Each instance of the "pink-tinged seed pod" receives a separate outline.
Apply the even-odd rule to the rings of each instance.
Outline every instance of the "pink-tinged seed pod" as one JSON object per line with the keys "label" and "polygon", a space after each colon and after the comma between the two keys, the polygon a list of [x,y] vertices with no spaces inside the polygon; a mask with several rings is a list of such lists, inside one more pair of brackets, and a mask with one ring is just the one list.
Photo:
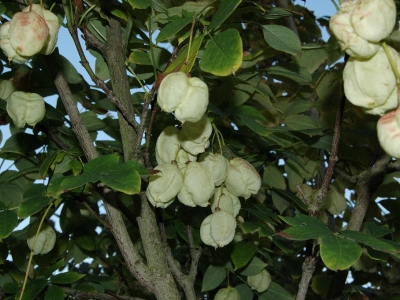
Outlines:
{"label": "pink-tinged seed pod", "polygon": [[377,133],[379,142],[384,151],[388,154],[396,158],[400,158],[400,110],[398,109],[388,113],[379,119],[377,126]]}
{"label": "pink-tinged seed pod", "polygon": [[198,161],[202,164],[206,165],[211,171],[213,175],[214,181],[214,185],[216,186],[220,186],[225,180],[228,174],[229,164],[229,162],[223,155],[219,154],[214,154],[210,152],[206,152],[201,154]]}
{"label": "pink-tinged seed pod", "polygon": [[205,218],[202,223],[200,229],[200,236],[202,241],[207,245],[215,247],[223,247],[228,244],[233,240],[235,233],[236,225],[236,221],[234,217],[231,213],[224,211],[220,210]]}
{"label": "pink-tinged seed pod", "polygon": [[[359,59],[350,57],[346,64],[343,74],[344,86],[344,91],[348,100],[355,105],[370,109],[383,105],[388,101],[392,102],[391,96],[397,99],[397,93],[393,93],[394,89],[397,89],[397,82],[396,78],[384,49],[381,46],[377,53],[368,59]],[[396,50],[390,47],[388,47],[390,53],[399,70],[400,62],[400,57]]]}
{"label": "pink-tinged seed pod", "polygon": [[42,16],[33,11],[27,12],[19,12],[15,14],[10,22],[10,26],[9,37],[11,45],[17,54],[23,56],[32,56],[40,52],[47,40],[49,33],[49,28],[46,23]]}
{"label": "pink-tinged seed pod", "polygon": [[15,91],[11,95],[7,100],[7,112],[17,127],[22,128],[27,124],[31,126],[35,126],[38,122],[42,120],[45,114],[45,103],[43,97],[35,93],[27,93],[20,91]]}
{"label": "pink-tinged seed pod", "polygon": [[11,45],[10,39],[9,38],[10,22],[7,22],[0,26],[0,47],[4,53],[7,57],[9,61],[13,61],[13,62],[22,64],[28,61],[29,57],[24,57],[17,54]]}
{"label": "pink-tinged seed pod", "polygon": [[179,140],[181,145],[184,150],[194,155],[205,152],[205,149],[209,147],[210,143],[209,142],[209,138],[212,132],[212,127],[211,123],[205,114],[198,122],[192,122],[188,121],[183,124],[181,132],[179,134]]}
{"label": "pink-tinged seed pod", "polygon": [[251,194],[257,194],[261,186],[261,179],[259,174],[251,164],[244,159],[240,158],[235,158],[230,161],[228,175],[225,181],[225,184],[228,190],[234,195],[238,197],[243,197],[246,199],[250,198]]}
{"label": "pink-tinged seed pod", "polygon": [[355,7],[351,14],[351,23],[354,28],[354,30],[358,35],[367,40],[373,42],[378,42],[386,38],[393,30],[396,20],[396,6],[393,0],[364,0],[355,2]]}
{"label": "pink-tinged seed pod", "polygon": [[336,14],[332,16],[329,23],[329,27],[332,32],[335,36],[342,50],[352,57],[365,58],[371,57],[373,55],[378,51],[379,45],[380,44],[371,42],[363,38],[356,33],[351,23],[351,14],[356,6],[356,2],[348,1],[344,1],[341,5],[339,10]]}
{"label": "pink-tinged seed pod", "polygon": [[184,170],[183,185],[181,190],[178,195],[178,198],[180,202],[186,205],[194,207],[195,205],[204,207],[208,206],[210,197],[214,194],[214,182],[212,174],[210,170],[205,166],[199,163],[195,162],[190,162]]}
{"label": "pink-tinged seed pod", "polygon": [[146,192],[148,199],[155,207],[159,207],[164,208],[171,204],[179,192],[182,187],[183,183],[183,174],[176,165],[172,164],[165,164],[157,166],[154,170],[161,171],[153,175],[150,175],[149,184]]}

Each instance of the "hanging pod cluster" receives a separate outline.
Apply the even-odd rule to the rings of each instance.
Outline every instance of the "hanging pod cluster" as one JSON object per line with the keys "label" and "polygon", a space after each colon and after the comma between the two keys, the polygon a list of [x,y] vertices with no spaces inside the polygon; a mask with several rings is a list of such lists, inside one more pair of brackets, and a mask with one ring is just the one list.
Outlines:
{"label": "hanging pod cluster", "polygon": [[206,84],[197,78],[190,78],[184,73],[178,72],[167,75],[160,84],[157,101],[161,108],[167,112],[174,112],[176,118],[183,123],[181,129],[171,126],[166,127],[157,139],[155,153],[158,165],[150,176],[149,183],[146,193],[149,201],[156,207],[164,208],[168,206],[177,198],[182,204],[193,207],[197,206],[206,207],[211,204],[212,214],[206,218],[201,225],[200,232],[201,238],[204,243],[215,247],[223,247],[232,241],[236,230],[236,217],[240,209],[240,202],[239,197],[249,198],[252,194],[257,194],[261,184],[261,179],[257,171],[246,160],[239,158],[235,158],[229,161],[221,154],[216,154],[205,151],[210,145],[209,139],[212,133],[212,124],[205,113],[208,105],[208,89]]}
{"label": "hanging pod cluster", "polygon": [[[400,56],[396,50],[386,45],[382,45],[381,41],[388,37],[394,28],[396,20],[396,8],[394,0],[343,0],[339,11],[330,19],[330,28],[336,37],[342,49],[350,56],[343,71],[344,91],[347,99],[355,105],[360,106],[367,114],[383,115],[387,112],[398,107],[399,99],[399,79],[396,74],[400,73]],[[400,158],[400,121],[398,113],[390,112],[379,120],[377,125],[378,139],[383,149],[390,155]]]}
{"label": "hanging pod cluster", "polygon": [[47,55],[53,52],[56,46],[58,33],[60,26],[59,21],[56,15],[50,11],[45,9],[40,4],[32,4],[28,6],[21,12],[15,13],[11,21],[3,24],[0,29],[0,47],[3,51],[10,61],[17,63],[24,63],[33,56],[39,53]]}

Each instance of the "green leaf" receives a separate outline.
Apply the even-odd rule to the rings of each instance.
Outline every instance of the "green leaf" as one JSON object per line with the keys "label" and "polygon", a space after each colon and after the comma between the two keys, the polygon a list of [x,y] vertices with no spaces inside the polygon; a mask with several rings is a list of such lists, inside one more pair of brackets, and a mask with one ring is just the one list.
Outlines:
{"label": "green leaf", "polygon": [[299,37],[290,29],[284,26],[280,25],[262,25],[262,29],[265,41],[273,48],[280,51],[288,53],[294,55],[301,55],[301,43]]}
{"label": "green leaf", "polygon": [[5,182],[1,184],[0,185],[0,193],[2,202],[10,209],[14,209],[14,208],[18,207],[23,200],[23,194],[21,189],[19,185],[13,183]]}
{"label": "green leaf", "polygon": [[313,107],[314,106],[312,102],[308,101],[309,100],[296,99],[293,103],[293,104],[288,107],[284,112],[283,114],[284,116],[288,116],[298,114],[307,111]]}
{"label": "green leaf", "polygon": [[262,121],[264,122],[268,121],[266,119],[260,111],[253,107],[245,105],[241,105],[239,106],[229,107],[226,111],[226,112],[240,117],[243,116],[255,119],[256,120]]}
{"label": "green leaf", "polygon": [[57,155],[57,152],[51,152],[46,158],[41,165],[39,171],[40,176],[43,178],[45,178],[47,174],[48,170],[52,164],[55,159]]}
{"label": "green leaf", "polygon": [[44,208],[49,202],[49,198],[48,198],[44,196],[37,196],[36,198],[32,198],[22,203],[21,204],[18,209],[18,214],[19,218],[24,219],[38,212]]}
{"label": "green leaf", "polygon": [[340,270],[344,270],[348,268],[356,262],[360,257],[362,253],[362,248],[356,243],[352,241],[345,239],[339,237],[334,235],[330,235],[321,238],[320,251],[322,260],[327,267],[328,268],[335,271]]}
{"label": "green leaf", "polygon": [[290,115],[285,118],[283,122],[290,128],[293,130],[300,131],[311,130],[315,130],[319,133],[321,130],[317,122],[310,117],[305,115]]}
{"label": "green leaf", "polygon": [[204,35],[197,35],[193,40],[190,49],[190,53],[189,51],[189,47],[185,47],[185,49],[179,53],[178,57],[174,60],[174,62],[170,64],[164,72],[164,74],[168,74],[173,72],[180,71],[187,73],[191,73],[190,72],[197,58],[198,53],[204,37]]}
{"label": "green leaf", "polygon": [[216,288],[225,280],[227,272],[225,268],[220,266],[210,265],[209,265],[204,275],[203,279],[201,292],[212,290]]}
{"label": "green leaf", "polygon": [[293,64],[288,64],[284,66],[286,67],[278,66],[273,66],[268,68],[267,71],[270,75],[275,75],[278,79],[282,77],[284,78],[288,78],[296,82],[301,85],[310,85],[312,80],[311,75],[306,68]]}
{"label": "green leaf", "polygon": [[84,173],[77,176],[68,176],[63,179],[58,190],[57,195],[64,193],[64,192],[78,188],[90,182],[95,182],[99,180],[102,174],[98,173]]}
{"label": "green leaf", "polygon": [[94,237],[86,230],[75,231],[73,238],[75,240],[77,245],[82,248],[89,251],[92,251],[96,249],[96,243]]}
{"label": "green leaf", "polygon": [[100,179],[103,183],[110,187],[114,189],[130,195],[136,194],[140,192],[141,182],[141,178],[139,174],[136,170],[128,168],[124,165],[121,164],[119,170],[113,170],[107,173],[107,175],[101,176]]}
{"label": "green leaf", "polygon": [[157,43],[161,41],[169,39],[174,37],[176,33],[177,33],[181,30],[187,25],[192,22],[192,18],[179,18],[179,19],[172,21],[165,26],[160,32],[156,39]]}
{"label": "green leaf", "polygon": [[371,236],[376,237],[384,236],[391,233],[395,232],[394,228],[389,228],[388,225],[377,226],[375,223],[370,222],[366,222],[365,225],[366,228]]}
{"label": "green leaf", "polygon": [[250,287],[246,284],[242,284],[235,286],[235,288],[238,292],[240,296],[240,300],[253,300],[253,292]]}
{"label": "green leaf", "polygon": [[147,52],[135,49],[136,50],[133,50],[129,56],[128,61],[130,63],[132,63],[142,65],[152,65],[152,63],[149,56],[149,53]]}
{"label": "green leaf", "polygon": [[0,211],[0,241],[5,238],[9,236],[17,225],[18,225],[18,218],[16,213],[12,211],[8,210],[4,210],[6,211]]}
{"label": "green leaf", "polygon": [[259,300],[272,300],[270,299],[277,300],[294,300],[295,298],[286,290],[278,284],[274,282],[271,282],[270,286],[267,291],[259,295]]}
{"label": "green leaf", "polygon": [[288,224],[293,226],[286,229],[282,232],[276,234],[287,239],[294,240],[303,240],[316,239],[325,236],[334,234],[321,220],[308,216],[302,214],[298,214],[294,217],[286,217],[280,216],[280,218]]}
{"label": "green leaf", "polygon": [[271,132],[265,127],[253,119],[253,118],[241,115],[240,118],[250,129],[261,136],[267,136],[271,135],[272,132]]}
{"label": "green leaf", "polygon": [[48,289],[45,295],[44,300],[57,300],[64,299],[65,296],[63,290],[59,287],[55,285],[51,285]]}
{"label": "green leaf", "polygon": [[61,55],[58,55],[57,58],[61,71],[62,72],[67,83],[72,84],[78,84],[82,82],[82,78],[74,66],[68,59]]}
{"label": "green leaf", "polygon": [[25,154],[35,150],[43,145],[42,144],[42,143],[38,137],[33,135],[22,132],[21,132],[14,134],[6,140],[2,148],[1,149],[0,154],[2,153],[6,153]]}
{"label": "green leaf", "polygon": [[105,172],[110,169],[112,169],[115,165],[119,163],[119,155],[117,154],[111,154],[109,155],[101,156],[88,162],[84,167],[83,169],[85,173],[98,173]]}
{"label": "green leaf", "polygon": [[227,76],[234,73],[240,68],[242,61],[242,41],[239,32],[235,29],[228,29],[219,33],[210,40],[201,58],[200,67],[205,71],[218,76]]}
{"label": "green leaf", "polygon": [[55,275],[51,276],[50,281],[55,284],[69,284],[77,281],[87,275],[85,274],[80,274],[76,272],[72,271],[70,272],[62,273]]}
{"label": "green leaf", "polygon": [[214,15],[208,27],[209,31],[220,26],[235,10],[239,4],[240,4],[241,0],[222,0],[221,4],[217,11]]}
{"label": "green leaf", "polygon": [[29,282],[28,282],[22,298],[20,298],[20,293],[16,294],[15,299],[28,300],[36,299],[34,298],[44,289],[47,284],[47,279],[37,279]]}
{"label": "green leaf", "polygon": [[278,168],[272,165],[268,165],[265,169],[263,175],[263,182],[267,184],[268,186],[284,190],[286,189],[286,184],[284,176],[283,176],[281,171],[278,170]]}
{"label": "green leaf", "polygon": [[248,264],[241,270],[239,270],[240,275],[247,276],[252,276],[260,273],[268,264],[264,263],[262,260],[255,256],[254,256]]}
{"label": "green leaf", "polygon": [[275,192],[278,194],[283,198],[289,201],[289,202],[293,202],[306,213],[308,211],[307,207],[303,201],[291,192],[284,190],[275,188],[274,191]]}
{"label": "green leaf", "polygon": [[235,243],[232,251],[231,256],[232,261],[235,266],[235,270],[245,266],[252,258],[256,250],[256,248],[253,242],[245,241],[244,240],[237,243]]}
{"label": "green leaf", "polygon": [[128,0],[128,2],[132,7],[134,9],[145,9],[152,5],[152,1],[150,0]]}
{"label": "green leaf", "polygon": [[379,239],[359,231],[344,230],[340,232],[340,234],[346,237],[366,245],[376,250],[384,252],[393,253],[393,254],[398,253],[398,250],[400,250],[400,245],[399,243],[397,248],[389,241],[387,241],[383,239]]}

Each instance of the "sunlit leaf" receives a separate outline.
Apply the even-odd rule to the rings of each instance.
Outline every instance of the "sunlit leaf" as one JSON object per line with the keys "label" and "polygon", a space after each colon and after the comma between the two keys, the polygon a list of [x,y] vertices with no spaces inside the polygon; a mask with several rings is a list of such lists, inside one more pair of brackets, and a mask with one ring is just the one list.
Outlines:
{"label": "sunlit leaf", "polygon": [[236,70],[238,70],[242,62],[242,41],[238,31],[235,29],[228,29],[211,38],[204,52],[200,62],[200,67],[205,71],[220,76],[227,76],[231,74],[235,74]]}
{"label": "sunlit leaf", "polygon": [[241,0],[222,0],[221,4],[216,12],[213,17],[210,24],[209,23],[208,29],[211,30],[220,26],[234,11],[239,4],[240,4]]}
{"label": "sunlit leaf", "polygon": [[360,257],[362,252],[362,248],[356,243],[347,239],[345,239],[332,235],[321,237],[320,251],[322,260],[327,267],[332,270],[344,270],[348,268],[356,262]]}

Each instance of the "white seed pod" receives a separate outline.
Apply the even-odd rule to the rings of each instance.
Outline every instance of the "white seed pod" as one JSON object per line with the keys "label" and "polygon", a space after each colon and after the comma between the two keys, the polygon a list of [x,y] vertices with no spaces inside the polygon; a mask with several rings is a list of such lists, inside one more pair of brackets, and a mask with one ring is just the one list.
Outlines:
{"label": "white seed pod", "polygon": [[196,206],[194,205],[205,207],[209,204],[209,198],[213,195],[214,191],[214,181],[210,170],[205,166],[199,163],[195,162],[190,162],[184,170],[181,170],[184,172],[183,179],[183,185],[178,195],[179,201],[186,205],[191,206]]}
{"label": "white seed pod", "polygon": [[[396,78],[384,49],[381,46],[376,54],[370,58],[362,60],[350,57],[346,64],[343,74],[344,84],[344,91],[348,100],[355,105],[371,109],[382,105],[388,101],[392,101],[391,97],[397,97],[397,93],[393,94],[393,90],[397,87],[396,82]],[[391,55],[397,66],[399,69],[400,63],[400,57],[396,50],[388,46]]]}
{"label": "white seed pod", "polygon": [[229,162],[223,155],[219,154],[214,154],[210,152],[206,152],[202,154],[201,154],[198,161],[202,164],[206,165],[211,171],[213,175],[214,181],[214,185],[217,186],[221,185],[225,180],[228,174],[229,164]]}
{"label": "white seed pod", "polygon": [[364,0],[360,1],[357,1],[354,9],[351,15],[351,22],[356,33],[364,39],[374,42],[378,42],[386,38],[393,30],[396,20],[396,7],[393,0]]}
{"label": "white seed pod", "polygon": [[176,161],[177,164],[180,169],[184,168],[190,162],[194,162],[197,160],[197,156],[195,155],[193,155],[187,152],[184,149],[180,149],[178,152],[177,156]]}
{"label": "white seed pod", "polygon": [[15,51],[18,55],[30,57],[40,52],[44,45],[47,40],[49,33],[49,28],[46,23],[42,16],[32,10],[28,12],[19,12],[15,14],[10,22],[9,38],[12,46]]}
{"label": "white seed pod", "polygon": [[379,45],[378,43],[373,43],[361,37],[355,32],[353,27],[351,23],[351,14],[356,6],[356,2],[350,1],[344,1],[341,5],[339,10],[336,14],[331,17],[329,24],[330,29],[336,37],[341,48],[343,50],[349,55],[353,57],[367,58],[373,55],[378,51]]}
{"label": "white seed pod", "polygon": [[155,150],[156,158],[158,165],[165,164],[170,164],[172,161],[177,159],[177,155],[180,148],[180,143],[178,139],[178,135],[180,131],[179,129],[173,126],[168,126],[162,131],[157,140]]}
{"label": "white seed pod", "polygon": [[229,212],[235,217],[237,216],[240,210],[241,206],[241,204],[239,198],[231,194],[227,188],[223,186],[220,186],[216,188],[215,187],[215,191],[213,195],[210,199],[210,203],[213,214],[216,210],[216,206],[220,208],[218,209]]}
{"label": "white seed pod", "polygon": [[240,158],[235,158],[229,161],[229,166],[228,175],[225,181],[225,184],[228,190],[234,195],[238,197],[243,197],[247,199],[253,194],[257,194],[261,186],[261,179],[259,174],[251,164],[244,159]]}
{"label": "white seed pod", "polygon": [[45,114],[45,103],[43,97],[35,93],[28,93],[17,91],[12,93],[10,97],[7,100],[7,112],[17,127],[22,128],[27,124],[31,126],[35,126],[38,122],[42,120]]}
{"label": "white seed pod", "polygon": [[0,47],[4,53],[7,57],[9,61],[12,61],[18,63],[24,63],[30,58],[28,57],[24,57],[17,54],[11,45],[11,43],[9,37],[10,22],[7,22],[0,26]]}
{"label": "white seed pod", "polygon": [[384,151],[389,155],[400,159],[400,111],[396,110],[388,113],[379,119],[377,125],[377,133],[379,142]]}
{"label": "white seed pod", "polygon": [[39,222],[32,224],[29,228],[27,235],[27,241],[28,247],[32,250],[34,255],[41,254],[45,254],[51,251],[54,247],[56,240],[56,234],[52,227],[45,223],[43,223],[39,233],[37,237],[35,247],[33,248],[34,243],[36,234],[39,226]]}
{"label": "white seed pod", "polygon": [[210,143],[209,142],[209,138],[212,132],[212,127],[211,123],[205,114],[198,122],[192,122],[188,121],[183,124],[182,129],[179,135],[179,140],[183,149],[193,155],[197,155],[206,151],[204,150],[209,147]]}
{"label": "white seed pod", "polygon": [[194,78],[190,78],[190,86],[186,95],[186,96],[178,106],[175,111],[175,116],[179,121],[183,123],[186,121],[194,122],[198,122],[203,116],[206,112],[208,106],[209,100],[209,95],[207,86],[203,81],[198,78],[192,77]]}
{"label": "white seed pod", "polygon": [[214,300],[240,300],[240,295],[238,291],[234,288],[229,286],[229,287],[221,289],[218,291],[214,298]]}
{"label": "white seed pod", "polygon": [[183,174],[176,165],[172,164],[162,164],[153,169],[161,172],[149,176],[149,184],[146,191],[147,196],[149,200],[155,207],[159,207],[164,208],[171,204],[182,187],[183,183]]}
{"label": "white seed pod", "polygon": [[365,113],[375,115],[379,115],[381,116],[385,114],[386,112],[396,108],[398,105],[398,96],[396,96],[396,94],[398,95],[398,90],[399,89],[395,88],[392,93],[388,98],[388,99],[384,104],[380,106],[376,106],[375,108],[370,109],[362,108]]}
{"label": "white seed pod", "polygon": [[0,80],[0,98],[4,100],[8,99],[12,93],[13,93],[15,89],[14,88],[13,82],[9,80]]}
{"label": "white seed pod", "polygon": [[266,270],[264,269],[263,271],[258,274],[252,276],[248,276],[247,278],[247,282],[250,287],[254,290],[255,290],[259,293],[262,293],[266,291],[269,287],[271,283],[271,277],[270,273]]}
{"label": "white seed pod", "polygon": [[221,210],[219,210],[204,219],[201,225],[200,230],[200,236],[202,241],[206,244],[215,247],[223,247],[228,244],[233,240],[235,233],[236,225],[236,221],[234,217],[231,213]]}
{"label": "white seed pod", "polygon": [[157,101],[162,110],[168,112],[173,112],[183,100],[186,96],[190,87],[189,83],[189,79],[185,73],[181,72],[176,72],[168,75],[162,80],[159,88],[157,94]]}

